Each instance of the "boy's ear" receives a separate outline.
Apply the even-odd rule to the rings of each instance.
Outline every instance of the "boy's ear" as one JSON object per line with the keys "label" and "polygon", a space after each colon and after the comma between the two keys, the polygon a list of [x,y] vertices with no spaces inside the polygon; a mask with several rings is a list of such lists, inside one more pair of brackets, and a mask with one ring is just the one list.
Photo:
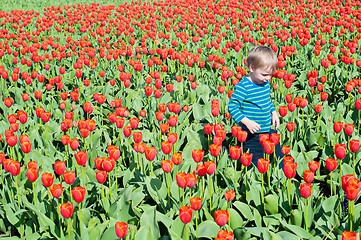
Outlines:
{"label": "boy's ear", "polygon": [[249,66],[250,72],[254,72],[254,69],[252,65]]}

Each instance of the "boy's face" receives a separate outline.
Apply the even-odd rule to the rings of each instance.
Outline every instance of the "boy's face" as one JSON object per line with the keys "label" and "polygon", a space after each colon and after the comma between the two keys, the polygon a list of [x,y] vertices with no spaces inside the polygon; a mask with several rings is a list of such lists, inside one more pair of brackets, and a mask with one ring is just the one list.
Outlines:
{"label": "boy's face", "polygon": [[253,82],[257,84],[261,84],[265,83],[270,80],[271,77],[274,72],[272,68],[267,66],[263,68],[259,68],[255,69],[251,66],[250,65],[250,69],[251,75],[250,76]]}

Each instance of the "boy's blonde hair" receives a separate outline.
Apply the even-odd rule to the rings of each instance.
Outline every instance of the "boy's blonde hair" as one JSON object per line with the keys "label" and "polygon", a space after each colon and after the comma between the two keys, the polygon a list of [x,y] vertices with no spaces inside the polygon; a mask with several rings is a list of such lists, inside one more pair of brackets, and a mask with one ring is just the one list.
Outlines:
{"label": "boy's blonde hair", "polygon": [[276,55],[274,51],[268,47],[264,46],[255,46],[248,54],[246,61],[246,64],[249,69],[252,65],[253,70],[254,69],[269,67],[274,71],[277,69],[278,65],[278,60]]}

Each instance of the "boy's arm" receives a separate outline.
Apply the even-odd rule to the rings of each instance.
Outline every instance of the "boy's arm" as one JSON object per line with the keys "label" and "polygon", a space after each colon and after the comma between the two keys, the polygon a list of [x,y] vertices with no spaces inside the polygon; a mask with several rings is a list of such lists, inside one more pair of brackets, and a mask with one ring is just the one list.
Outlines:
{"label": "boy's arm", "polygon": [[247,91],[246,88],[239,83],[235,87],[235,89],[230,99],[228,107],[228,110],[231,116],[234,120],[237,123],[241,122],[242,119],[246,117],[245,116],[241,110],[241,106],[244,100],[247,95]]}
{"label": "boy's arm", "polygon": [[260,130],[261,128],[259,124],[254,121],[247,118],[240,109],[241,109],[241,106],[247,95],[247,90],[243,85],[242,87],[241,83],[235,86],[235,90],[231,98],[229,103],[228,110],[232,118],[238,123],[240,122],[245,125],[252,134]]}

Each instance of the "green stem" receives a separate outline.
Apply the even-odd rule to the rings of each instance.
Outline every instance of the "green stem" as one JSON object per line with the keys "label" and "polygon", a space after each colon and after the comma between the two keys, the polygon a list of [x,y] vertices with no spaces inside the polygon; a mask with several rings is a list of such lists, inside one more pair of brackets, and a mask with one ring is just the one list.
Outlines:
{"label": "green stem", "polygon": [[167,188],[168,192],[168,203],[170,206],[170,187],[169,178],[169,174],[165,173],[166,174],[167,182],[167,186],[168,190]]}
{"label": "green stem", "polygon": [[70,222],[70,218],[67,219],[68,230],[69,240],[71,240],[71,233],[70,235],[71,231]]}
{"label": "green stem", "polygon": [[198,223],[197,216],[198,218],[197,214],[198,216],[198,211],[196,211],[196,215],[195,219],[196,223],[196,236],[198,240]]}
{"label": "green stem", "polygon": [[112,200],[112,196],[111,183],[111,177],[109,173],[108,177],[109,183],[109,193],[110,203],[113,204]]}
{"label": "green stem", "polygon": [[81,238],[83,239],[82,223],[81,212],[81,204],[80,202],[78,207],[79,207],[78,211],[79,209],[79,214],[80,228]]}
{"label": "green stem", "polygon": [[307,197],[305,200],[305,225],[306,231],[308,231],[308,227],[307,212]]}
{"label": "green stem", "polygon": [[349,220],[350,232],[354,231],[353,230],[353,216],[354,204],[354,200],[349,200],[350,206],[349,216]]}
{"label": "green stem", "polygon": [[210,197],[209,195],[210,199],[210,212],[212,208],[212,186],[211,188],[212,182],[211,184],[212,178],[208,176],[208,181],[209,185]]}
{"label": "green stem", "polygon": [[264,179],[263,174],[261,174],[262,188],[261,196],[262,198],[262,204],[264,207],[264,181],[263,177]]}
{"label": "green stem", "polygon": [[16,187],[18,200],[18,206],[20,210],[20,200],[21,202],[19,195],[18,185],[17,180],[17,176],[14,176],[15,180]]}
{"label": "green stem", "polygon": [[330,174],[330,190],[331,196],[333,196],[332,185],[333,185],[332,180],[332,171]]}
{"label": "green stem", "polygon": [[288,190],[289,200],[288,198],[289,202],[290,209],[292,209],[292,205],[291,192],[292,187],[291,183],[291,179],[289,177],[288,182]]}

